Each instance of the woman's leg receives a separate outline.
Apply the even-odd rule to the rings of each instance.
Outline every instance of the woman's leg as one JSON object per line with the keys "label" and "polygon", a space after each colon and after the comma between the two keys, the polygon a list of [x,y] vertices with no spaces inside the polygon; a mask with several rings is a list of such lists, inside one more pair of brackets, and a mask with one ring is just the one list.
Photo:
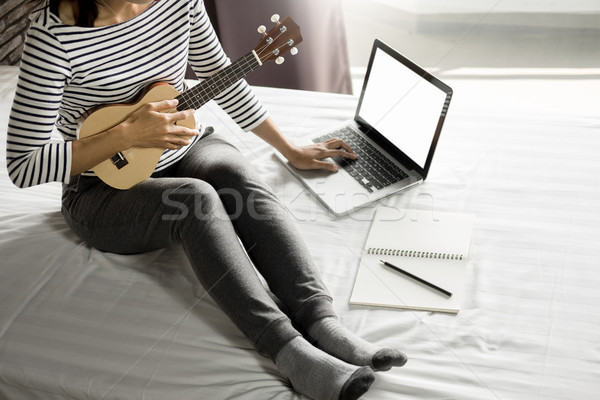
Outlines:
{"label": "woman's leg", "polygon": [[161,248],[173,243],[181,243],[200,281],[215,301],[252,342],[260,353],[273,359],[298,391],[316,399],[357,398],[367,390],[375,378],[370,370],[349,365],[326,354],[308,344],[293,327],[288,317],[282,313],[265,290],[241,247],[229,218],[215,189],[204,181],[192,178],[152,178],[126,191],[114,190],[95,178],[78,178],[63,194],[63,213],[67,222],[87,243],[101,250],[119,253],[137,253]]}
{"label": "woman's leg", "polygon": [[234,146],[214,134],[202,140],[178,166],[176,173],[183,176],[195,176],[208,182],[216,188],[251,259],[274,293],[290,311],[290,317],[300,325],[326,351],[345,361],[358,365],[370,366],[378,370],[404,365],[407,356],[395,349],[383,349],[367,342],[350,332],[340,324],[333,309],[330,297],[321,279],[320,274],[286,209]]}
{"label": "woman's leg", "polygon": [[174,243],[181,243],[199,280],[212,297],[254,344],[261,354],[273,358],[281,347],[299,334],[265,291],[237,238],[235,231],[218,195],[212,186],[200,180],[191,178],[152,178],[125,191],[113,189],[94,178],[80,178],[86,186],[91,179],[94,183],[83,189],[83,193],[67,194],[63,213],[71,226],[88,244],[104,251],[119,253],[138,253],[165,247]]}
{"label": "woman's leg", "polygon": [[306,329],[317,319],[335,316],[331,298],[310,255],[308,250],[289,214],[278,199],[236,148],[215,133],[198,143],[179,164],[175,172],[179,176],[193,176],[208,182],[217,190],[238,234],[255,266],[268,283],[270,289],[285,305],[292,319]]}

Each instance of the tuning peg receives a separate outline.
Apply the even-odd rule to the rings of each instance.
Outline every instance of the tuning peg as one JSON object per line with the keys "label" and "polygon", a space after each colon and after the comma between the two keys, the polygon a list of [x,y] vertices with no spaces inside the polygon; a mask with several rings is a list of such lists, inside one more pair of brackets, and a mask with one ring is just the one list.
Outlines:
{"label": "tuning peg", "polygon": [[265,35],[266,33],[266,27],[264,25],[260,25],[257,30],[259,33]]}
{"label": "tuning peg", "polygon": [[298,53],[298,49],[296,47],[292,47],[290,50],[290,52],[292,55],[296,55]]}
{"label": "tuning peg", "polygon": [[278,24],[279,24],[280,20],[280,18],[279,14],[274,14],[271,18],[271,22]]}
{"label": "tuning peg", "polygon": [[281,64],[285,61],[284,57],[280,56],[278,57],[277,57],[275,61],[276,63],[276,64],[280,65]]}

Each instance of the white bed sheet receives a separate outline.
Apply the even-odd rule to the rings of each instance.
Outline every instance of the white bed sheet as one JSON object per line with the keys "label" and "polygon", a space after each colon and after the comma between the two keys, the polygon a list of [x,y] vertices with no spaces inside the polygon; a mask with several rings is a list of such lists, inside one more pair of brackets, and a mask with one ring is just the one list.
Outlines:
{"label": "white bed sheet", "polygon": [[[600,388],[600,257],[596,249],[600,238],[600,123],[597,116],[532,113],[515,109],[451,108],[430,175],[424,185],[383,201],[384,205],[474,213],[477,217],[471,249],[465,299],[458,316],[347,305],[374,206],[340,219],[329,215],[272,156],[270,148],[254,135],[242,133],[212,104],[199,111],[198,116],[231,139],[271,185],[295,219],[330,290],[343,323],[354,332],[380,345],[401,347],[410,359],[405,367],[381,373],[364,399],[597,399]],[[11,186],[3,161],[0,167],[0,399],[298,399],[270,361],[260,356],[196,283],[181,250],[176,247],[141,255],[125,256],[103,253],[86,246],[68,229],[60,214],[60,184],[50,184],[23,190]],[[255,89],[278,123],[292,138],[313,133],[352,116],[356,99],[350,96],[261,88]],[[6,125],[17,70],[0,66],[0,133],[4,160]]]}

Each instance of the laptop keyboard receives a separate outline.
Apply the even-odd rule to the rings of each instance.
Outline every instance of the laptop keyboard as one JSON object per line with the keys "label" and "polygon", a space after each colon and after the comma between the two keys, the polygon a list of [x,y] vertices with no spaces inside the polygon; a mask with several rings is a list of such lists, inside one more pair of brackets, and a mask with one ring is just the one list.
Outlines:
{"label": "laptop keyboard", "polygon": [[341,157],[336,157],[332,158],[337,164],[345,170],[360,184],[369,192],[373,192],[384,188],[400,181],[408,177],[408,175],[350,127],[345,127],[314,139],[312,141],[316,143],[328,140],[336,137],[341,139],[349,145],[358,156],[358,160],[352,160]]}

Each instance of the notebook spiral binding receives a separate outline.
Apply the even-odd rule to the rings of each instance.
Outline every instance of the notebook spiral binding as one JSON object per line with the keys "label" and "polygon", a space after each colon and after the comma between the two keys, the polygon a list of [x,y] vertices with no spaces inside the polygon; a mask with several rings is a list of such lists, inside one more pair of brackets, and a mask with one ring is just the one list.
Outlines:
{"label": "notebook spiral binding", "polygon": [[464,256],[460,254],[450,254],[446,253],[430,252],[407,250],[390,249],[380,248],[371,248],[367,249],[367,254],[391,256],[402,256],[406,257],[427,258],[440,259],[459,260],[463,260]]}

